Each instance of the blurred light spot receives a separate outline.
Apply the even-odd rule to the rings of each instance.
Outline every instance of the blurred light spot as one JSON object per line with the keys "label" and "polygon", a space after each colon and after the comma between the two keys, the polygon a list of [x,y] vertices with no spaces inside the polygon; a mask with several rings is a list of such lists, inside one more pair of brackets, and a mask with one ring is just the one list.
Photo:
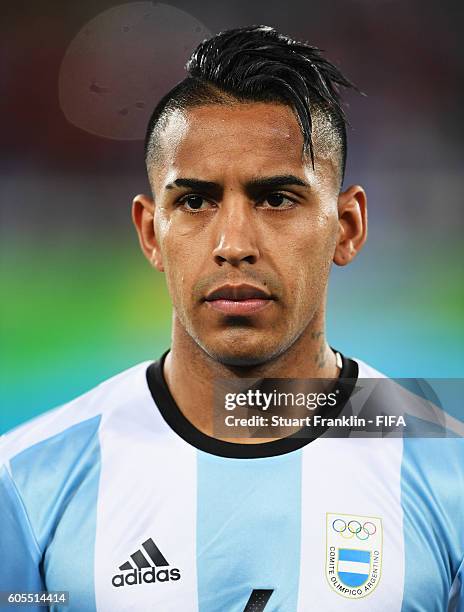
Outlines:
{"label": "blurred light spot", "polygon": [[[84,25],[69,45],[62,61],[59,77],[59,102],[66,119],[78,128],[102,137],[119,140],[135,140],[144,138],[147,123],[156,104],[171,88],[186,76],[185,64],[194,48],[211,33],[192,15],[173,6],[145,1],[118,5],[104,11]],[[137,112],[130,112],[135,107]]]}

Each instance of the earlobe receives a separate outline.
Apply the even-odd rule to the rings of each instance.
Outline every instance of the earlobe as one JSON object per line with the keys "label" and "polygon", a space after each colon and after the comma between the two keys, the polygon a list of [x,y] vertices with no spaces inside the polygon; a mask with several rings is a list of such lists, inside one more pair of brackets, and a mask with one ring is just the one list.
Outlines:
{"label": "earlobe", "polygon": [[339,233],[333,259],[334,263],[340,266],[344,266],[351,262],[361,249],[365,242],[367,237],[367,200],[365,192],[362,187],[356,185],[349,188],[340,194],[338,201]]}
{"label": "earlobe", "polygon": [[151,255],[150,262],[154,268],[161,272],[164,272],[164,268],[160,252],[158,248],[154,248]]}
{"label": "earlobe", "polygon": [[160,248],[156,237],[154,225],[154,217],[155,205],[153,200],[149,197],[143,194],[139,194],[133,199],[132,208],[132,219],[138,235],[139,241],[142,251],[149,262],[159,271],[164,271]]}

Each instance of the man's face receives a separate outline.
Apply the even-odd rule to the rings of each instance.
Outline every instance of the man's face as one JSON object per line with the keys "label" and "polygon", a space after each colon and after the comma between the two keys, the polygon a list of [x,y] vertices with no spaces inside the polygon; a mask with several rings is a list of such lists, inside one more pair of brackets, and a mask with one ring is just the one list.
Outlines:
{"label": "man's face", "polygon": [[154,221],[158,269],[164,270],[174,309],[174,324],[179,326],[215,360],[228,365],[253,365],[263,363],[283,353],[302,335],[315,315],[324,308],[326,284],[338,236],[338,169],[332,157],[319,158],[316,149],[315,172],[309,159],[302,159],[303,137],[293,111],[288,106],[266,103],[201,106],[184,113],[172,113],[159,136],[160,156],[149,172],[154,195]]}

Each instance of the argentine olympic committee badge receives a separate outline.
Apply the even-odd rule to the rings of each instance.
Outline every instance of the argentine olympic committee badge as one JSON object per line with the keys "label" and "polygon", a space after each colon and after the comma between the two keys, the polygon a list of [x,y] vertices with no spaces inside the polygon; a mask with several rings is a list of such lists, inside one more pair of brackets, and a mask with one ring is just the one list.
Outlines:
{"label": "argentine olympic committee badge", "polygon": [[332,513],[327,513],[326,540],[326,576],[330,586],[336,593],[347,598],[354,599],[365,597],[374,591],[378,584],[381,575],[382,555],[382,522],[380,518],[367,516]]}

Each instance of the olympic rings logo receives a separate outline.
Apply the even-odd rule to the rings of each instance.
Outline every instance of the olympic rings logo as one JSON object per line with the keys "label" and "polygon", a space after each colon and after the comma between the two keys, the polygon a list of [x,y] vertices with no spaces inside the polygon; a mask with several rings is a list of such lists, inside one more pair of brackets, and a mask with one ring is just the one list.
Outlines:
{"label": "olympic rings logo", "polygon": [[337,519],[332,522],[332,527],[335,532],[340,534],[343,538],[349,539],[356,537],[358,540],[365,541],[371,536],[376,533],[377,529],[374,523],[367,521],[362,524],[356,520],[352,520],[347,523],[341,519]]}

